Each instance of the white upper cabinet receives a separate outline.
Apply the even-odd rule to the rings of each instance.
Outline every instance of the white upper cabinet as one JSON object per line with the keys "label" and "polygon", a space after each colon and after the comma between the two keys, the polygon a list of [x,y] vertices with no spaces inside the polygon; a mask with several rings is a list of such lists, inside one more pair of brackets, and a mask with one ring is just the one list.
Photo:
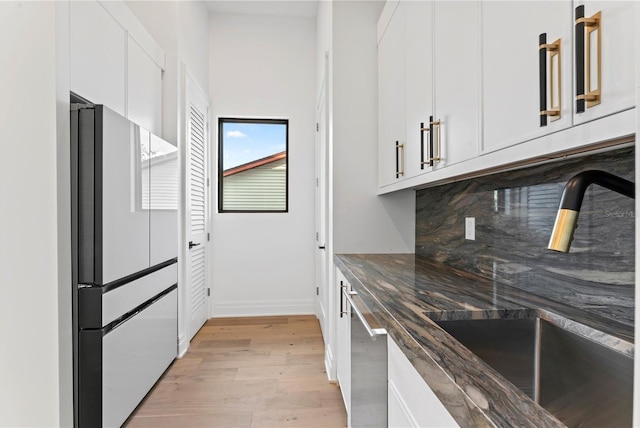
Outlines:
{"label": "white upper cabinet", "polygon": [[434,114],[433,95],[433,1],[402,1],[401,6],[404,12],[405,46],[405,69],[404,78],[405,84],[406,168],[407,177],[416,176],[431,170],[429,159],[432,155],[429,150],[429,122],[429,118]]}
{"label": "white upper cabinet", "polygon": [[102,2],[96,1],[71,1],[70,6],[70,85],[71,91],[93,103],[104,105],[146,129],[156,134],[162,134],[162,74],[165,58],[164,53],[138,20],[123,2],[117,1]]}
{"label": "white upper cabinet", "polygon": [[574,123],[579,124],[635,107],[635,68],[636,50],[634,33],[635,29],[635,1],[581,1],[574,2],[575,72],[576,87],[573,98],[583,95],[583,102],[573,101],[575,114]]}
{"label": "white upper cabinet", "polygon": [[441,157],[440,161],[435,163],[436,168],[442,168],[478,156],[480,139],[480,96],[481,92],[480,81],[480,3],[476,1],[436,1],[434,5],[434,34],[433,49],[435,61],[434,96],[434,120],[440,124],[434,127],[436,157]]}
{"label": "white upper cabinet", "polygon": [[70,85],[72,91],[96,104],[104,104],[122,116],[126,116],[125,77],[127,33],[104,9],[99,2],[91,1],[71,1],[70,6],[70,75]]}
{"label": "white upper cabinet", "polygon": [[[482,148],[483,154],[567,128],[572,125],[572,27],[570,19],[572,8],[571,2],[566,0],[550,1],[482,1],[482,69],[484,134]],[[551,113],[542,114],[543,110]]]}
{"label": "white upper cabinet", "polygon": [[511,1],[494,0],[476,1],[388,0],[378,22],[380,194],[502,168],[508,165],[530,163],[574,153],[629,143],[635,131],[635,105],[637,46],[636,28],[640,6],[630,1],[537,0]]}
{"label": "white upper cabinet", "polygon": [[162,71],[158,66],[131,36],[128,36],[127,88],[127,110],[129,119],[157,135],[162,133],[161,111],[162,105]]}
{"label": "white upper cabinet", "polygon": [[379,36],[378,54],[379,82],[379,107],[380,187],[391,185],[401,180],[412,179],[478,155],[480,132],[480,10],[478,2],[468,1],[458,2],[402,1],[388,2],[378,24]]}
{"label": "white upper cabinet", "polygon": [[378,50],[379,136],[379,186],[383,187],[405,179],[406,146],[405,109],[405,84],[404,75],[405,47],[404,20],[403,3],[393,2],[388,2],[382,15],[388,16],[388,21],[378,25]]}

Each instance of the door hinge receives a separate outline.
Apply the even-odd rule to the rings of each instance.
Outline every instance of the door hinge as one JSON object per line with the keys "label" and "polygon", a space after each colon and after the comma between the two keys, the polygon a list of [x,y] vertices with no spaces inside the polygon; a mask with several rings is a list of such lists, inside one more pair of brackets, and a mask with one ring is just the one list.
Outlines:
{"label": "door hinge", "polygon": [[320,240],[319,239],[319,234],[317,231],[315,234],[316,241]]}
{"label": "door hinge", "polygon": [[210,241],[210,233],[207,233],[207,241]]}
{"label": "door hinge", "polygon": [[319,123],[316,123],[316,131],[319,132]]}
{"label": "door hinge", "polygon": [[210,296],[210,288],[207,288],[207,296]]}
{"label": "door hinge", "polygon": [[210,180],[211,179],[207,178],[206,183],[207,187],[211,186],[210,185]]}
{"label": "door hinge", "polygon": [[316,287],[316,295],[319,296],[319,287]]}

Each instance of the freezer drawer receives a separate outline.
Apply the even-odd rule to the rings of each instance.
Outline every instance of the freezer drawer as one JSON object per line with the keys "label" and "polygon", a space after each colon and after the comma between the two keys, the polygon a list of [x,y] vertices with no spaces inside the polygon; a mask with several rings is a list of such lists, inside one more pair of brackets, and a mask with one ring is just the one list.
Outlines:
{"label": "freezer drawer", "polygon": [[132,311],[170,287],[177,283],[177,260],[173,259],[114,282],[106,286],[81,287],[78,291],[78,324],[80,329],[99,329],[104,328],[111,324],[120,322],[120,320],[130,316]]}
{"label": "freezer drawer", "polygon": [[79,381],[80,385],[78,426],[87,426],[120,427],[148,392],[177,355],[177,287],[173,286],[156,298],[149,302],[136,313],[119,324],[108,326],[102,329],[81,330],[79,334],[80,347],[79,360]]}
{"label": "freezer drawer", "polygon": [[144,397],[177,355],[177,290],[174,290],[135,316],[105,335],[103,339],[103,368],[102,381],[103,403],[103,427],[119,427],[126,419]]}
{"label": "freezer drawer", "polygon": [[107,325],[169,287],[177,283],[177,263],[174,263],[150,274],[142,277],[132,282],[103,294],[102,299],[102,327]]}

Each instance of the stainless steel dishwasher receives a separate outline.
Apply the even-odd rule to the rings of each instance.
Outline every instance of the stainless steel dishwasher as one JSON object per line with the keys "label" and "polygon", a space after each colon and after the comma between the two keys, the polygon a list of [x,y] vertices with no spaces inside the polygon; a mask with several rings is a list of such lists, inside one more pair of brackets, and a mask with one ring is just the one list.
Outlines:
{"label": "stainless steel dishwasher", "polygon": [[372,315],[369,309],[355,291],[347,291],[343,289],[343,294],[350,306],[351,319],[351,427],[386,427],[388,420],[387,408],[388,404],[387,393],[387,343],[386,330],[382,328]]}

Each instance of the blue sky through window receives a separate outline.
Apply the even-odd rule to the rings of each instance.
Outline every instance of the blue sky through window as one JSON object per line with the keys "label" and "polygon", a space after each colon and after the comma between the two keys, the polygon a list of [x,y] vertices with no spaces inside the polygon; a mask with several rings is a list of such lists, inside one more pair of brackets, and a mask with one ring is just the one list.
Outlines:
{"label": "blue sky through window", "polygon": [[223,122],[222,129],[224,141],[223,148],[223,170],[225,170],[269,156],[286,150],[286,124],[242,123]]}

